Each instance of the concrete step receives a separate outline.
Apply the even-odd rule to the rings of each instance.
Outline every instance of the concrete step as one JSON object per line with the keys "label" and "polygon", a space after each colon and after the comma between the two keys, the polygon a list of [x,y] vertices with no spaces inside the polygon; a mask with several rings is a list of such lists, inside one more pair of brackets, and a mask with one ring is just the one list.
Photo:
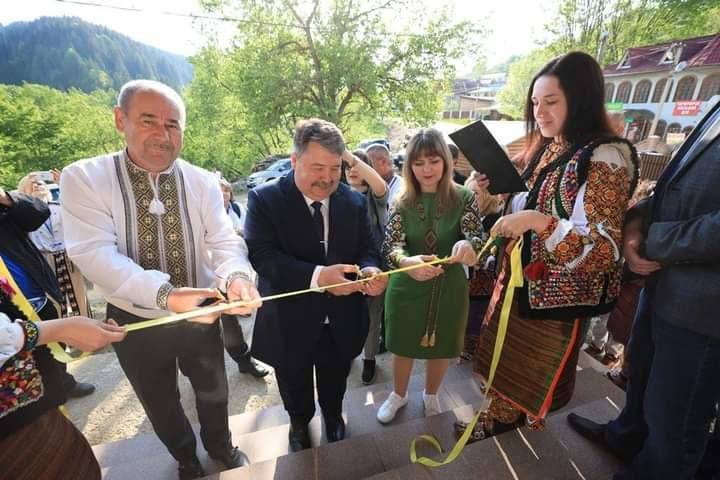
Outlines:
{"label": "concrete step", "polygon": [[[424,434],[433,434],[445,448],[445,453],[439,454],[426,444],[418,444],[417,454],[442,461],[455,442],[451,426],[456,419],[467,419],[477,406],[465,406],[433,417],[417,419],[383,428],[371,434],[254,464],[244,468],[231,470],[208,476],[205,480],[268,480],[272,479],[303,480],[357,480],[369,477],[374,480],[407,479],[464,479],[487,478],[502,480],[535,479],[576,480],[608,480],[613,472],[619,471],[621,465],[592,444],[582,445],[581,450],[570,447],[576,443],[576,433],[560,431],[562,438],[550,428],[540,432],[522,428],[467,446],[454,462],[437,468],[430,468],[410,463],[409,446],[412,439]],[[603,399],[578,408],[579,412],[603,421],[610,403]],[[555,426],[565,422],[565,415],[556,415],[548,420]]]}
{"label": "concrete step", "polygon": [[[223,472],[223,467],[207,457],[202,447],[198,448],[200,458],[208,473],[221,473],[217,478],[259,478],[317,478],[314,476],[269,476],[270,472],[289,471],[313,471],[321,478],[335,478],[333,472],[341,471],[342,459],[356,466],[350,469],[364,477],[407,466],[410,441],[416,436],[431,431],[443,440],[442,444],[449,449],[454,443],[451,426],[455,418],[469,420],[484,398],[477,381],[473,377],[470,363],[451,366],[439,394],[441,407],[448,415],[425,419],[421,395],[424,384],[424,374],[412,376],[409,388],[411,401],[399,413],[391,426],[382,426],[375,418],[377,409],[392,391],[392,384],[388,382],[351,390],[345,396],[344,409],[349,439],[327,446],[321,417],[317,414],[310,424],[312,443],[321,447],[298,453],[288,454],[287,436],[289,428],[287,415],[281,405],[230,417],[230,423],[234,443],[247,454],[253,463],[250,467]],[[93,447],[106,480],[141,478],[148,480],[176,479],[176,464],[156,436],[151,434]],[[574,395],[570,404],[552,415],[561,414],[596,399],[608,397],[619,406],[625,397],[622,392],[595,370],[586,368],[579,371]],[[395,448],[399,453],[394,462],[389,462],[389,454]],[[380,468],[373,459],[380,455]],[[463,463],[458,459],[455,468]]]}
{"label": "concrete step", "polygon": [[[483,399],[478,389],[478,396],[466,404],[430,418],[420,417],[383,426],[374,421],[367,422],[367,435],[360,435],[353,429],[351,437],[342,442],[320,446],[310,450],[270,459],[239,469],[229,470],[206,478],[213,480],[264,479],[284,479],[349,480],[369,477],[386,478],[476,478],[479,474],[486,478],[511,479],[523,478],[560,479],[605,478],[601,476],[587,476],[580,472],[584,469],[592,475],[599,471],[601,475],[613,469],[617,465],[599,462],[601,468],[570,457],[566,442],[548,431],[538,432],[524,428],[510,432],[493,439],[468,446],[454,463],[433,469],[410,464],[409,451],[411,441],[424,433],[434,435],[448,452],[455,443],[452,426],[455,419],[470,420]],[[552,414],[546,422],[556,424],[564,421],[568,410],[577,410],[583,413],[584,402],[602,402],[601,407],[616,405],[622,392],[593,369],[578,372],[576,394],[570,404]],[[418,454],[437,459],[443,459],[447,453],[439,455],[427,445],[419,445]],[[599,407],[593,406],[592,413]]]}
{"label": "concrete step", "polygon": [[[144,434],[133,438],[94,446],[93,450],[101,466],[104,480],[124,480],[128,478],[142,478],[147,480],[176,478],[176,463],[159,440],[154,434]],[[250,412],[230,417],[230,426],[234,443],[249,456],[252,462],[262,462],[288,453],[287,436],[289,428],[289,420],[283,407],[279,405],[254,412]],[[359,436],[373,431],[380,426],[375,417],[377,409],[392,391],[392,382],[384,382],[348,391],[343,402],[348,435]],[[440,403],[443,410],[448,410],[483,398],[477,383],[473,380],[471,366],[464,363],[450,366],[439,396]],[[409,388],[410,402],[398,415],[394,423],[400,423],[423,416],[424,410],[421,395],[424,385],[424,374],[418,374],[411,377]],[[316,405],[316,415],[310,423],[311,437],[315,446],[326,443],[319,406]],[[207,457],[201,445],[198,449],[198,456],[208,472],[221,471],[223,467]],[[196,435],[199,440],[199,425],[193,425]]]}

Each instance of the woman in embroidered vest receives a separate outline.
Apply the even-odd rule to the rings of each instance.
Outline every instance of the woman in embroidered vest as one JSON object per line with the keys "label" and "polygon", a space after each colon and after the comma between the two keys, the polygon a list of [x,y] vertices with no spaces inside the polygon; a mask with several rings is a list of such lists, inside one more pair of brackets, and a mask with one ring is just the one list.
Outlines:
{"label": "woman in embroidered vest", "polygon": [[[471,441],[501,433],[527,422],[532,428],[542,428],[547,413],[566,404],[573,394],[578,350],[583,341],[583,320],[611,310],[619,295],[621,275],[621,232],[628,201],[637,181],[637,156],[631,144],[613,134],[604,106],[604,83],[600,67],[590,55],[572,51],[549,62],[534,78],[528,92],[525,115],[529,144],[540,140],[523,174],[530,192],[512,195],[508,200],[505,215],[492,227],[491,234],[506,239],[500,271],[476,350],[475,369],[485,380],[489,376],[503,303],[511,274],[509,252],[522,236],[523,286],[515,288],[507,324],[507,332],[488,396],[490,401],[489,408],[483,411],[471,437]],[[456,422],[456,434],[461,435],[467,424]],[[482,175],[479,182],[487,186],[488,182]]]}
{"label": "woman in embroidered vest", "polygon": [[[59,294],[47,280],[52,278],[44,273],[49,269],[27,235],[41,225],[48,215],[47,208],[41,201],[21,194],[7,194],[0,186],[0,478],[18,480],[100,480],[100,469],[89,445],[82,435],[57,408],[65,402],[66,394],[63,385],[63,371],[60,363],[53,359],[45,343],[63,342],[83,350],[93,350],[125,338],[125,330],[114,324],[104,324],[86,317],[52,318],[60,312],[51,305]],[[36,313],[30,301],[35,294],[47,297],[46,305]],[[44,320],[38,323],[32,321],[26,315],[36,315]]]}
{"label": "woman in embroidered vest", "polygon": [[464,333],[468,314],[468,282],[463,265],[475,265],[481,242],[482,227],[474,196],[468,189],[452,183],[453,167],[450,152],[440,132],[433,129],[423,129],[413,137],[408,145],[403,170],[405,190],[394,203],[389,217],[383,248],[385,260],[390,269],[420,264],[438,257],[452,256],[451,262],[442,266],[429,266],[391,276],[387,290],[385,308],[387,349],[393,353],[394,390],[378,410],[377,417],[380,422],[388,424],[408,401],[407,389],[414,359],[428,359],[425,390],[423,396],[426,417],[440,412],[437,393],[451,358],[457,357],[462,350]]}

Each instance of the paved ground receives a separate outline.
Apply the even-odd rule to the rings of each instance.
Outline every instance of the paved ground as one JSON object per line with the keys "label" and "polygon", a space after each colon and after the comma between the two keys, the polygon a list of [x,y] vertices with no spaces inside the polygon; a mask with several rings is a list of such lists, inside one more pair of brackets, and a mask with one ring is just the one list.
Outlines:
{"label": "paved ground", "polygon": [[[92,445],[133,437],[138,434],[152,432],[152,428],[121,369],[112,348],[101,353],[97,353],[69,365],[69,370],[80,381],[91,382],[97,386],[96,393],[85,398],[71,400],[66,404],[72,420],[82,431]],[[239,373],[235,364],[226,353],[226,366],[230,391],[229,400],[229,414],[234,415],[282,403],[273,371],[263,379],[258,379]],[[197,415],[194,406],[194,394],[185,376],[179,375],[180,394],[184,408],[191,422],[197,422]],[[376,382],[386,382],[392,378],[391,355],[386,353],[377,358],[379,370]],[[358,358],[354,363],[348,382],[349,389],[361,386],[360,376],[363,362]],[[104,303],[91,291],[91,302],[97,318],[104,318]],[[244,332],[249,340],[254,319],[242,320]],[[424,365],[419,361],[415,371],[423,371]]]}

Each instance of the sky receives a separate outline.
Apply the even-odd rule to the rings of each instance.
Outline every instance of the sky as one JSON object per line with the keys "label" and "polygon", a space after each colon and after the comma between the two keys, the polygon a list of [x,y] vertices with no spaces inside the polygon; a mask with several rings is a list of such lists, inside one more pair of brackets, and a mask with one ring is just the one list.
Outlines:
{"label": "sky", "polygon": [[[149,1],[127,0],[71,0],[37,0],[0,0],[0,23],[6,25],[15,21],[29,21],[42,16],[77,16],[89,22],[106,26],[141,42],[172,52],[188,56],[198,51],[205,44],[202,29],[215,28],[222,43],[232,38],[233,26],[230,22],[200,21],[185,17],[166,14],[162,12],[192,14],[202,13],[195,0],[157,0]],[[544,39],[543,24],[552,17],[557,5],[555,0],[540,2],[533,0],[422,0],[430,11],[444,12],[453,17],[482,23],[491,30],[484,47],[490,65],[502,62],[513,54],[523,54],[533,49],[538,41]],[[143,10],[139,12],[110,8],[103,8],[81,3],[95,3]],[[457,66],[461,74],[465,66]]]}

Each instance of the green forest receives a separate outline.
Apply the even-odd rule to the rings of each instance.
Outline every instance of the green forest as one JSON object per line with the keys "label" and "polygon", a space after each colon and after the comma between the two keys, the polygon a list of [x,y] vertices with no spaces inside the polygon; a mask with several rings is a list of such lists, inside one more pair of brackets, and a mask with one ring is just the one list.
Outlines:
{"label": "green forest", "polygon": [[139,78],[150,78],[159,80],[176,88],[181,88],[192,80],[192,66],[184,57],[166,52],[135,41],[121,34],[104,27],[88,23],[73,17],[43,17],[31,22],[16,22],[6,26],[0,26],[0,83],[14,85],[29,83],[43,84],[64,91],[74,88],[89,93],[101,89],[117,89],[129,80]]}

